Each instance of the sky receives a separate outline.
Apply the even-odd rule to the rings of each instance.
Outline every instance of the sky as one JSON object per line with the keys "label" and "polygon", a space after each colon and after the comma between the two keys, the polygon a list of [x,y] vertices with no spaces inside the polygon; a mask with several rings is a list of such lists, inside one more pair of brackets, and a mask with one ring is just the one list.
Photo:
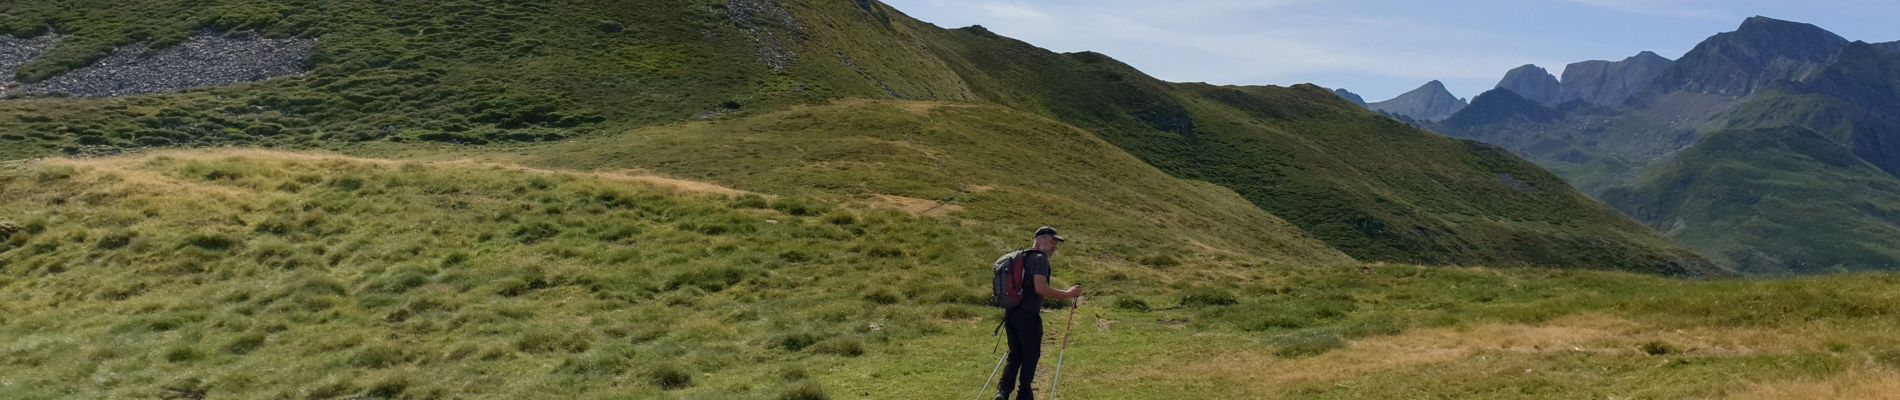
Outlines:
{"label": "sky", "polygon": [[947,28],[981,25],[993,31],[1057,52],[1094,51],[1104,53],[1166,81],[1245,85],[1311,83],[1350,90],[1372,101],[1384,100],[1438,79],[1459,97],[1470,97],[1492,88],[1507,70],[1525,64],[1538,64],[1558,77],[1567,63],[1588,60],[1620,60],[1647,49],[1674,60],[1714,33],[1733,31],[1745,18],[1756,15],[1814,24],[1854,41],[1881,42],[1900,40],[1900,0],[1147,0],[883,0],[908,15]]}

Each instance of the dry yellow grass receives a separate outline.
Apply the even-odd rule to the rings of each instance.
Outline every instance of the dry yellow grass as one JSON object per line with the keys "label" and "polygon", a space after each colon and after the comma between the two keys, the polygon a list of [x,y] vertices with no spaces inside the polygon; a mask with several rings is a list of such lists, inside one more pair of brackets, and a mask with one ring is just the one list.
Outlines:
{"label": "dry yellow grass", "polygon": [[137,155],[106,158],[51,158],[39,161],[48,165],[98,168],[111,174],[121,176],[129,182],[178,187],[237,195],[235,190],[225,186],[201,184],[167,177],[134,167],[162,157],[176,159],[203,161],[229,159],[359,163],[391,167],[408,164],[442,166],[466,166],[534,173],[592,177],[610,181],[637,182],[688,194],[741,195],[754,193],[709,182],[681,179],[638,170],[599,171],[592,172],[537,168],[506,163],[460,159],[432,161],[409,161],[359,157],[336,154],[292,152],[249,148],[230,148],[224,149],[160,150]]}
{"label": "dry yellow grass", "polygon": [[1858,370],[1829,377],[1825,379],[1762,383],[1756,384],[1743,391],[1726,397],[1733,400],[1750,400],[1837,399],[1900,399],[1900,372],[1889,370]]}
{"label": "dry yellow grass", "polygon": [[[1622,318],[1600,315],[1568,317],[1536,325],[1494,323],[1462,327],[1422,329],[1392,336],[1367,338],[1351,342],[1347,348],[1311,357],[1289,359],[1261,351],[1234,351],[1230,348],[1205,348],[1159,358],[1147,366],[1126,369],[1101,379],[1111,382],[1146,382],[1188,379],[1202,380],[1243,393],[1277,393],[1287,388],[1332,383],[1385,373],[1476,361],[1499,352],[1527,354],[1573,352],[1612,355],[1640,355],[1642,343],[1664,342],[1687,354],[1721,356],[1781,354],[1815,350],[1822,347],[1820,333],[1804,327],[1756,328],[1701,328],[1689,330],[1659,330]],[[1756,391],[1790,390],[1817,393],[1844,393],[1854,399],[1853,393],[1870,393],[1885,388],[1898,388],[1896,377],[1888,373],[1876,382],[1867,382],[1872,375],[1843,377],[1844,381],[1802,382],[1763,386]]]}
{"label": "dry yellow grass", "polygon": [[894,209],[914,216],[931,217],[939,217],[949,215],[960,211],[964,208],[960,206],[943,202],[902,196],[875,194],[863,199],[860,204],[873,207]]}

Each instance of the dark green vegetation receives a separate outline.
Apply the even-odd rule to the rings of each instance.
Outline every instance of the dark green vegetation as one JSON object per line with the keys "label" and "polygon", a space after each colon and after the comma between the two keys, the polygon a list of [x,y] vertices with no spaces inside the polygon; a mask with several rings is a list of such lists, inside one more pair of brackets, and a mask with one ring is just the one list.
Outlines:
{"label": "dark green vegetation", "polygon": [[[5,149],[10,158],[51,153],[99,153],[146,146],[254,145],[363,151],[405,143],[501,144],[589,136],[684,120],[729,118],[848,98],[896,98],[985,102],[1043,115],[1090,131],[1170,175],[1220,184],[1345,254],[1362,260],[1448,264],[1607,268],[1690,275],[1712,272],[1710,264],[1568,188],[1553,176],[1494,148],[1438,137],[1344,103],[1317,87],[1225,87],[1161,82],[1098,53],[1057,54],[974,27],[945,31],[873,2],[675,0],[604,5],[581,1],[487,2],[260,2],[229,0],[215,4],[154,0],[109,8],[85,1],[20,3],[3,10],[14,34],[35,34],[38,22],[53,21],[74,43],[21,71],[27,80],[62,70],[60,60],[85,59],[97,45],[183,35],[200,30],[250,30],[320,38],[307,76],[191,93],[109,100],[35,99],[0,103],[0,129],[26,143]],[[148,18],[165,15],[206,15],[194,21]]]}
{"label": "dark green vegetation", "polygon": [[1576,102],[1545,108],[1501,89],[1481,96],[1471,107],[1433,129],[1504,146],[1555,171],[1577,186],[1724,265],[1757,274],[1807,274],[1854,270],[1886,270],[1900,267],[1900,257],[1888,239],[1897,227],[1892,208],[1900,202],[1900,178],[1900,79],[1900,54],[1865,43],[1849,42],[1817,27],[1757,17],[1747,20],[1738,31],[1717,35],[1701,44],[1627,104],[1607,107]]}

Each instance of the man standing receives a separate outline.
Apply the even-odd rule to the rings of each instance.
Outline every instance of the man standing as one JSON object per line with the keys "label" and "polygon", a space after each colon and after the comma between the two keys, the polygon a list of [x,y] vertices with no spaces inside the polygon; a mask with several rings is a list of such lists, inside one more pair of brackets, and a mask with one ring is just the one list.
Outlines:
{"label": "man standing", "polygon": [[1032,248],[1025,251],[1017,257],[1024,257],[1023,265],[1030,282],[1024,286],[1027,290],[1021,303],[1005,312],[1004,323],[1009,351],[996,399],[1007,400],[1012,390],[1016,390],[1018,400],[1033,400],[1032,383],[1041,352],[1041,343],[1043,328],[1040,313],[1043,299],[1072,299],[1082,295],[1081,285],[1073,285],[1069,289],[1058,291],[1049,286],[1050,269],[1049,258],[1064,239],[1052,227],[1044,226],[1035,231]]}

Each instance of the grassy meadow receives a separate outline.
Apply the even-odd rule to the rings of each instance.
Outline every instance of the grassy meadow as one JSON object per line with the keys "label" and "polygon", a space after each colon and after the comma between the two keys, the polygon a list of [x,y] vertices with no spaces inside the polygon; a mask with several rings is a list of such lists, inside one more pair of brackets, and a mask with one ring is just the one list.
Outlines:
{"label": "grassy meadow", "polygon": [[[1897,382],[1898,278],[1881,274],[1778,280],[1690,281],[1627,273],[1525,268],[1492,269],[1360,264],[1290,230],[1262,231],[1286,223],[1250,207],[1231,191],[1166,175],[1103,143],[1057,123],[975,107],[925,103],[851,103],[734,122],[686,124],[553,144],[471,148],[408,144],[361,149],[357,155],[248,149],[158,151],[114,157],[7,162],[0,170],[0,374],[0,398],[756,398],[760,399],[955,398],[973,397],[991,365],[995,310],[983,306],[987,260],[1026,241],[1021,232],[1055,219],[1073,241],[1058,252],[1056,284],[1083,282],[1090,293],[1077,314],[1062,393],[1080,398],[1833,398],[1885,393]],[[1046,173],[1044,154],[975,135],[1033,135],[1078,169]],[[823,125],[879,127],[823,135],[784,128],[838,107],[859,119]],[[1066,309],[1047,309],[1049,370]],[[723,135],[722,160],[690,156],[713,135]],[[997,129],[944,129],[988,121]]]}

